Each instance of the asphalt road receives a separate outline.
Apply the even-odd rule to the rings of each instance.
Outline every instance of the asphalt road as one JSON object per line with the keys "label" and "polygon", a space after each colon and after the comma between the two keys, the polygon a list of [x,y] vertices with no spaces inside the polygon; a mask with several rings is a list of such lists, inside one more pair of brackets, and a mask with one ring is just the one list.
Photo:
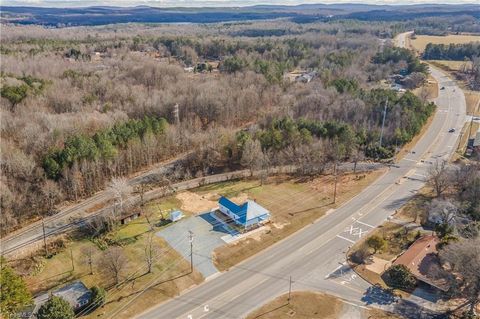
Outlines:
{"label": "asphalt road", "polygon": [[[316,290],[333,294],[360,306],[375,305],[390,309],[395,308],[407,314],[412,303],[408,301],[393,304],[390,296],[379,293],[358,277],[345,265],[345,253],[354,242],[387,219],[423,186],[430,164],[437,160],[448,159],[455,150],[459,133],[447,133],[450,128],[455,128],[456,132],[460,132],[466,117],[465,97],[460,88],[440,71],[436,69],[431,69],[432,76],[446,89],[440,91],[436,103],[438,108],[430,127],[409,154],[369,187],[341,207],[300,231],[224,273],[213,278],[179,296],[172,299],[141,314],[138,318],[180,318],[189,319],[212,318],[241,318],[275,297],[288,291],[290,275],[293,279],[292,289],[297,290]],[[403,46],[405,42],[405,34],[399,36],[397,43]]]}

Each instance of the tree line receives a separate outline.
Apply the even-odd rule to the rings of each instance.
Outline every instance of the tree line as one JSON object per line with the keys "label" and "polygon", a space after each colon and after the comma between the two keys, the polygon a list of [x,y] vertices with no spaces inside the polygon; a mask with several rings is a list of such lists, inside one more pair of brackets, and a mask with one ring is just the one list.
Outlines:
{"label": "tree line", "polygon": [[423,53],[422,57],[427,60],[453,60],[460,61],[471,60],[475,57],[480,56],[480,42],[470,42],[472,43],[458,44],[451,43],[449,44],[440,44],[428,43]]}

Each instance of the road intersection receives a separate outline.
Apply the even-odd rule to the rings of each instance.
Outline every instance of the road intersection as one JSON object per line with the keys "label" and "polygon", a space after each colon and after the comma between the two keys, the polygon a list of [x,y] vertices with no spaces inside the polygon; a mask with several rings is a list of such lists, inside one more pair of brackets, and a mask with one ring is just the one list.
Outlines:
{"label": "road intersection", "polygon": [[[451,128],[455,128],[458,133],[465,123],[466,115],[466,105],[463,93],[452,80],[439,70],[432,68],[431,74],[445,90],[439,90],[439,96],[435,101],[438,108],[428,129],[406,157],[390,168],[388,172],[347,203],[298,232],[224,273],[140,315],[139,318],[243,318],[254,309],[288,291],[290,276],[293,277],[293,290],[311,290],[329,293],[362,307],[372,305],[390,310],[403,309],[403,314],[408,314],[408,307],[414,303],[407,301],[396,304],[390,295],[381,294],[354,273],[345,262],[345,253],[357,240],[382,223],[411,198],[424,184],[430,165],[436,161],[449,159],[456,149],[458,134],[447,132]],[[401,34],[398,39],[404,45],[406,34]]]}

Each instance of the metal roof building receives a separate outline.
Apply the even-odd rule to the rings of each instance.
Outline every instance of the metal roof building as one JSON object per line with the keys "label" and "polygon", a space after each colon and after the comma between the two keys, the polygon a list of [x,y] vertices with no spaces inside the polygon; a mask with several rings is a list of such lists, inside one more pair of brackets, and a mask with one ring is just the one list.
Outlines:
{"label": "metal roof building", "polygon": [[249,200],[241,205],[237,205],[237,204],[222,196],[218,202],[220,211],[231,218],[235,223],[244,227],[247,228],[257,225],[266,221],[270,218],[270,212],[266,209],[255,202],[256,201]]}

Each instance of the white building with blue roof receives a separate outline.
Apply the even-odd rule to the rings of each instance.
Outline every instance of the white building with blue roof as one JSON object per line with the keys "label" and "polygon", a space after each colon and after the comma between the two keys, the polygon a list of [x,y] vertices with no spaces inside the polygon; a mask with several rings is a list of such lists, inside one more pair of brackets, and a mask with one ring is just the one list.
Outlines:
{"label": "white building with blue roof", "polygon": [[248,200],[241,205],[237,205],[237,204],[222,196],[218,202],[219,206],[219,210],[224,214],[231,218],[236,224],[244,227],[245,228],[249,228],[257,226],[269,220],[270,216],[270,212],[266,209],[252,200]]}

